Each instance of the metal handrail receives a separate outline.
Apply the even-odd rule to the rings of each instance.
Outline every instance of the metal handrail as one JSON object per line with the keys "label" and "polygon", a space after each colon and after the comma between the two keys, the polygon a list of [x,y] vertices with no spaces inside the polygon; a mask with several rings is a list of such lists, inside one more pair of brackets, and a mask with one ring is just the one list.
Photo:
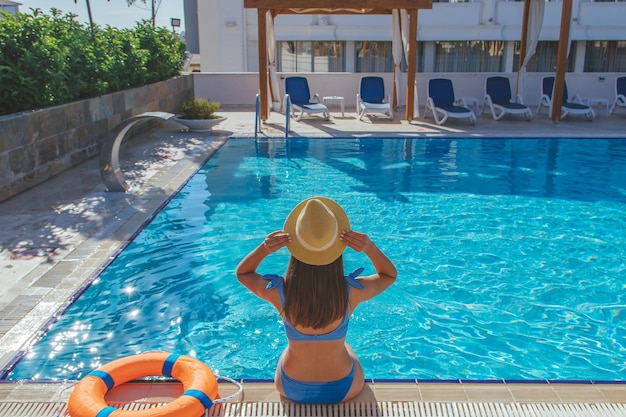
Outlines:
{"label": "metal handrail", "polygon": [[[284,107],[285,109],[286,120],[285,125],[285,138],[287,139],[289,136],[290,123],[291,103],[289,96],[289,94],[286,94],[284,99],[285,103]],[[258,138],[258,134],[261,130],[260,127],[261,123],[260,106],[260,96],[257,92],[256,96],[255,115],[255,131],[254,138],[256,139]]]}
{"label": "metal handrail", "polygon": [[285,105],[284,104],[286,118],[285,127],[285,138],[287,139],[289,136],[290,123],[291,103],[289,94],[285,94],[285,99],[284,97]]}
{"label": "metal handrail", "polygon": [[256,100],[255,119],[255,131],[254,136],[256,140],[258,138],[258,134],[260,131],[260,123],[261,125],[260,117],[261,119],[260,112],[260,96],[257,92],[256,96]]}

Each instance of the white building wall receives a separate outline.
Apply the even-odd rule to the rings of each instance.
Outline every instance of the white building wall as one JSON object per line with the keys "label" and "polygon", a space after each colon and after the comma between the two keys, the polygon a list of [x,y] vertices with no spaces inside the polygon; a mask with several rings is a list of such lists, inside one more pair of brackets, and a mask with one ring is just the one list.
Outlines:
{"label": "white building wall", "polygon": [[585,2],[580,4],[580,11],[578,19],[578,23],[584,30],[586,39],[591,40],[626,40],[626,3]]}
{"label": "white building wall", "polygon": [[200,63],[202,71],[223,72],[235,72],[246,71],[246,30],[247,26],[243,6],[243,0],[198,0],[198,28],[200,51]]}
{"label": "white building wall", "polygon": [[[194,73],[194,83],[195,95],[199,97],[207,97],[228,107],[237,106],[255,106],[255,97],[258,92],[258,74],[252,72],[240,73],[204,73]],[[428,79],[435,77],[451,78],[457,96],[473,97],[482,102],[486,77],[493,75],[502,75],[509,78],[512,88],[516,89],[517,73],[440,73],[425,72],[416,74],[416,81],[418,100],[422,113],[426,98]],[[336,95],[345,97],[345,111],[355,113],[356,95],[361,76],[371,75],[367,73],[333,73],[330,77],[324,73],[280,73],[281,78],[292,75],[299,75],[307,78],[312,93],[318,93],[322,96]],[[615,79],[626,74],[620,73],[603,74],[593,73],[567,73],[565,77],[570,95],[578,94],[582,97],[604,97],[613,101],[615,97]],[[525,83],[526,89],[522,94],[525,102],[535,111],[541,97],[541,81],[543,76],[554,74],[528,72]],[[386,91],[391,92],[393,87],[393,73],[375,74],[381,76],[385,81]],[[406,85],[406,72],[400,75],[402,86]],[[400,93],[400,103],[405,103],[405,93],[403,89]],[[281,79],[280,86],[281,96],[284,91],[284,80]],[[548,117],[545,109],[540,117]],[[338,107],[331,107],[332,112]]]}

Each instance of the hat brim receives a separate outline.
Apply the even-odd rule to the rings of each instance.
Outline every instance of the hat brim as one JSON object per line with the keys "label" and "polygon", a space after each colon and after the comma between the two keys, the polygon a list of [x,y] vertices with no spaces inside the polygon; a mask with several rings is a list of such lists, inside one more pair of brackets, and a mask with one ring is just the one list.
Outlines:
{"label": "hat brim", "polygon": [[[286,247],[295,258],[304,263],[312,265],[326,265],[331,263],[340,257],[346,246],[339,238],[340,233],[350,229],[350,225],[348,217],[342,207],[333,200],[325,197],[312,197],[301,202],[295,207],[287,217],[285,221],[284,230],[292,236],[292,242]],[[328,248],[322,251],[312,251],[302,246],[295,237],[296,235],[296,223],[299,216],[308,201],[313,199],[319,200],[327,206],[336,217],[338,225],[338,234],[334,243]]]}

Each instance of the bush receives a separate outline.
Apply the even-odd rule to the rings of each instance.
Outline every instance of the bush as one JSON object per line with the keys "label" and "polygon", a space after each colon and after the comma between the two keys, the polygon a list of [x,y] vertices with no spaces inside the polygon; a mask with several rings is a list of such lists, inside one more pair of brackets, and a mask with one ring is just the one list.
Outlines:
{"label": "bush", "polygon": [[32,14],[21,13],[15,14],[2,13],[0,17],[0,115],[66,103],[78,99],[88,98],[129,88],[136,87],[167,79],[179,74],[186,59],[185,44],[180,38],[165,28],[153,28],[149,21],[139,22],[135,29],[119,29],[95,25],[93,33],[89,27],[76,21],[76,15],[70,14],[62,15],[58,9],[51,8],[51,15],[46,15],[39,9],[31,9]]}
{"label": "bush", "polygon": [[195,98],[184,103],[179,110],[179,117],[182,119],[212,119],[219,118],[221,117],[215,114],[220,108],[220,103],[216,102],[210,102],[204,98]]}

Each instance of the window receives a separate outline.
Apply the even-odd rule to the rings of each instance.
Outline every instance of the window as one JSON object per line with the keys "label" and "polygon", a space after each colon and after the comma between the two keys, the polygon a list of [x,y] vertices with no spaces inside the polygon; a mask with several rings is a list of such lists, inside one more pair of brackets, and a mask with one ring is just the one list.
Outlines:
{"label": "window", "polygon": [[[528,63],[526,68],[528,72],[554,72],[556,69],[558,49],[558,41],[539,41],[535,52]],[[566,71],[573,72],[574,68],[576,51],[575,42],[572,42],[568,59]],[[513,71],[518,71],[519,67],[519,53],[520,43],[518,40],[515,44],[515,48],[513,66]]]}
{"label": "window", "polygon": [[277,70],[283,72],[345,72],[345,61],[344,54],[345,46],[344,42],[326,41],[283,41],[277,43]]}
{"label": "window", "polygon": [[435,72],[502,72],[504,65],[504,41],[439,41],[435,43]]}
{"label": "window", "polygon": [[584,66],[584,72],[626,72],[626,41],[587,41]]}
{"label": "window", "polygon": [[393,72],[394,62],[392,52],[392,42],[388,41],[363,41],[355,43],[356,55],[356,72]]}
{"label": "window", "polygon": [[[394,65],[393,54],[393,45],[391,41],[363,41],[355,43],[356,58],[355,63],[355,72],[393,72]],[[424,50],[424,42],[417,42],[416,65],[416,72],[423,72]],[[400,67],[401,71],[406,72],[408,68],[403,52],[402,62]]]}

